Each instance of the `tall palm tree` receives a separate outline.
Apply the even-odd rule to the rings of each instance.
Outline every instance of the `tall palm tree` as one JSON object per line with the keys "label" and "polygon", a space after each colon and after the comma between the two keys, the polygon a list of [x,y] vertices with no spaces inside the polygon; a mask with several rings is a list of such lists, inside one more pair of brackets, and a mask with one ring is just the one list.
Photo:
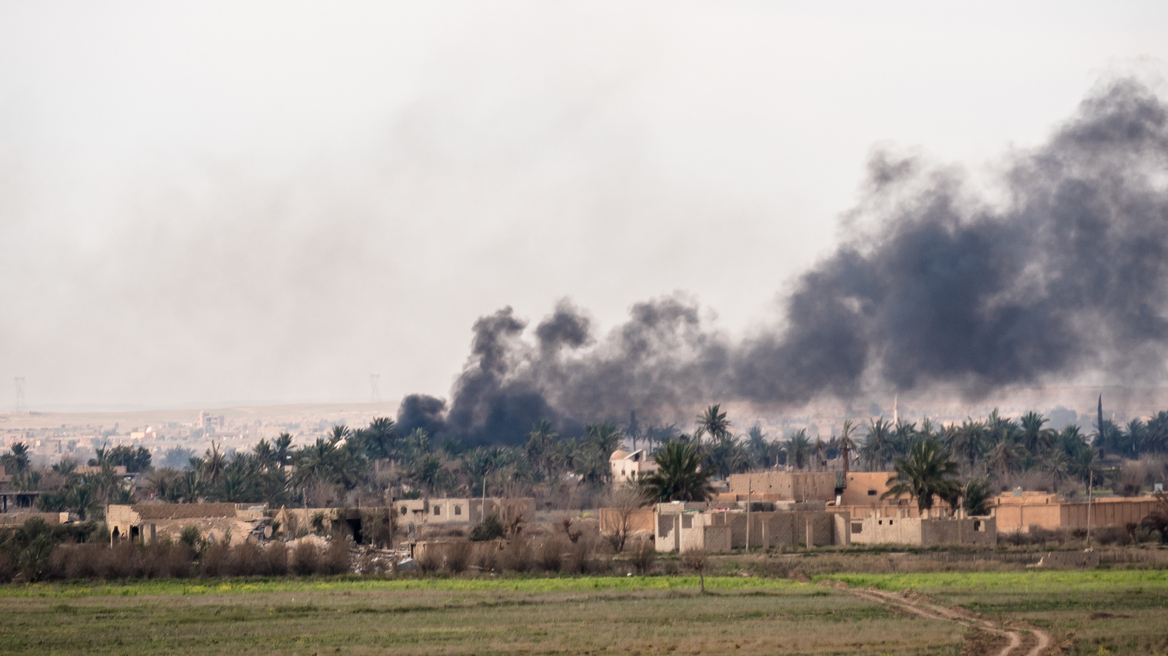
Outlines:
{"label": "tall palm tree", "polygon": [[205,476],[212,484],[217,484],[227,465],[226,455],[219,451],[218,445],[212,441],[212,448],[207,450],[202,465],[202,469]]}
{"label": "tall palm tree", "polygon": [[851,454],[856,448],[855,442],[851,436],[854,430],[854,427],[851,420],[847,418],[844,422],[839,436],[836,442],[836,447],[839,451],[842,464],[842,470],[845,480],[849,471]]}
{"label": "tall palm tree", "polygon": [[750,459],[746,449],[739,440],[728,433],[707,448],[709,454],[707,459],[714,471],[723,479],[732,474],[746,471],[750,465]]}
{"label": "tall palm tree", "polygon": [[1008,432],[1001,432],[996,445],[987,454],[989,466],[997,471],[1002,478],[1013,472],[1018,470],[1025,457],[1026,453],[1023,445],[1015,440],[1014,435]]}
{"label": "tall palm tree", "polygon": [[289,463],[291,455],[291,449],[292,437],[289,433],[285,432],[278,436],[274,444],[275,457],[278,465],[283,468]]}
{"label": "tall palm tree", "polygon": [[706,501],[713,495],[713,489],[709,482],[713,472],[701,470],[702,456],[699,447],[695,443],[675,440],[667,443],[659,450],[655,458],[658,467],[656,471],[640,480],[640,484],[646,492],[647,497],[657,502],[684,501]]}
{"label": "tall palm tree", "polygon": [[29,454],[29,450],[26,444],[22,442],[16,442],[11,447],[10,452],[0,457],[0,462],[5,468],[6,473],[10,475],[19,475],[24,473],[28,469],[30,460]]}
{"label": "tall palm tree", "polygon": [[710,435],[711,441],[716,441],[728,434],[731,423],[727,418],[727,413],[720,411],[720,404],[715,404],[707,408],[705,412],[697,416],[695,435],[696,440],[700,445],[702,433]]}
{"label": "tall palm tree", "polygon": [[786,448],[787,454],[787,463],[795,465],[796,469],[803,469],[812,450],[812,446],[810,440],[807,436],[806,429],[800,429],[788,440]]}
{"label": "tall palm tree", "polygon": [[963,467],[967,467],[967,471],[972,471],[977,460],[985,454],[986,442],[985,425],[981,422],[967,418],[960,426],[947,433],[947,445],[953,455],[961,461]]}
{"label": "tall palm tree", "polygon": [[868,430],[868,434],[864,444],[860,447],[860,455],[869,470],[878,470],[883,471],[889,460],[893,457],[894,447],[892,443],[891,424],[881,417],[871,421]]}
{"label": "tall palm tree", "polygon": [[1040,458],[1053,447],[1055,439],[1055,432],[1043,426],[1049,421],[1041,414],[1031,411],[1022,416],[1021,420],[1022,442],[1027,451],[1036,458]]}
{"label": "tall palm tree", "polygon": [[934,504],[934,496],[944,499],[959,495],[959,484],[952,477],[956,474],[958,467],[940,441],[934,438],[915,441],[905,457],[897,458],[894,465],[895,475],[890,481],[891,485],[881,498],[897,497],[906,494],[915,499],[922,516],[927,518]]}
{"label": "tall palm tree", "polygon": [[608,457],[619,448],[623,440],[623,436],[615,424],[607,422],[586,425],[586,431],[588,440],[604,457],[606,462]]}

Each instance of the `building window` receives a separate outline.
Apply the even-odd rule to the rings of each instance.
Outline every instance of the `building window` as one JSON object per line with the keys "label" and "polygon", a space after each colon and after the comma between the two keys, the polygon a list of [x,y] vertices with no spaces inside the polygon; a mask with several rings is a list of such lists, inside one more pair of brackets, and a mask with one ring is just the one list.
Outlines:
{"label": "building window", "polygon": [[454,515],[458,516],[462,515],[462,509],[460,505],[455,505],[454,508]]}
{"label": "building window", "polygon": [[852,526],[852,531],[855,535],[856,534],[862,533],[862,523],[853,523]]}
{"label": "building window", "polygon": [[875,496],[877,495],[877,491],[875,490],[868,490],[867,493],[868,496]]}
{"label": "building window", "polygon": [[404,506],[403,505],[400,509],[400,513],[403,517],[404,516],[407,514],[407,508]]}
{"label": "building window", "polygon": [[433,507],[433,515],[438,516],[441,514],[441,507],[440,505],[436,505],[434,506]]}
{"label": "building window", "polygon": [[983,531],[982,524],[983,523],[979,520],[975,520],[974,525],[974,530],[978,532],[979,532]]}

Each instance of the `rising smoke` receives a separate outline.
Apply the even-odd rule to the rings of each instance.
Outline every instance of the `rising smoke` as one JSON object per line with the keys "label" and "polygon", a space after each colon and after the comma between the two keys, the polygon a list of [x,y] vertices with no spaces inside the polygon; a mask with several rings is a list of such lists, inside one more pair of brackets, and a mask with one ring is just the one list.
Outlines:
{"label": "rising smoke", "polygon": [[1039,148],[1013,157],[1000,176],[1004,200],[991,202],[957,171],[929,166],[918,159],[877,154],[871,161],[865,196],[848,221],[852,233],[836,252],[800,277],[782,303],[784,321],[736,343],[704,323],[694,300],[676,295],[636,304],[627,322],[598,337],[586,315],[566,300],[528,336],[528,323],[506,308],[476,321],[471,355],[452,391],[453,402],[440,427],[434,410],[441,401],[416,396],[406,400],[400,420],[417,423],[419,403],[426,402],[435,429],[473,444],[519,440],[537,419],[550,419],[566,426],[577,421],[689,410],[704,403],[736,400],[781,407],[804,403],[823,394],[849,399],[871,380],[895,391],[937,383],[954,385],[972,398],[1008,384],[1038,383],[1097,371],[1121,382],[1151,382],[1164,380],[1168,323],[1168,108],[1148,87],[1127,79],[1112,82],[1085,98],[1076,115]]}

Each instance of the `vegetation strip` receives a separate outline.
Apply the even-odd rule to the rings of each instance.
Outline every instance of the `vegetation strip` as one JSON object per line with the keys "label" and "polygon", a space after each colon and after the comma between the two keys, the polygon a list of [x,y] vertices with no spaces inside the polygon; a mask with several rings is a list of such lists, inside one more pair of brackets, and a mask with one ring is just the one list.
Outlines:
{"label": "vegetation strip", "polygon": [[[37,584],[0,586],[0,597],[63,597],[241,594],[285,592],[410,591],[509,591],[535,593],[622,590],[679,590],[699,588],[699,578],[692,576],[635,577],[576,577],[464,579],[456,578],[396,579],[337,579],[315,580],[280,579],[229,579],[213,581],[143,580],[112,584],[68,583]],[[706,589],[727,590],[803,587],[807,584],[780,579],[746,577],[710,576],[705,579]]]}

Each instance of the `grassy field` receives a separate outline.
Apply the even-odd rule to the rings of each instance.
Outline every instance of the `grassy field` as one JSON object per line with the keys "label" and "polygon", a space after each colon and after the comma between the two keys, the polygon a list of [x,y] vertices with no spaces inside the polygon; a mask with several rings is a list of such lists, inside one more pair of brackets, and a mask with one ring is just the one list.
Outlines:
{"label": "grassy field", "polygon": [[[532,578],[476,578],[379,580],[351,578],[48,584],[0,587],[0,654],[258,653],[307,654],[593,654],[604,653],[825,654],[964,654],[974,642],[970,630],[951,623],[917,617],[822,583],[739,577],[706,577],[708,595],[698,595],[693,577]],[[896,591],[910,589],[995,617],[1028,621],[1053,632],[1072,654],[1152,654],[1168,652],[1168,574],[1157,571],[1089,571],[858,575],[832,576],[853,585]]]}

